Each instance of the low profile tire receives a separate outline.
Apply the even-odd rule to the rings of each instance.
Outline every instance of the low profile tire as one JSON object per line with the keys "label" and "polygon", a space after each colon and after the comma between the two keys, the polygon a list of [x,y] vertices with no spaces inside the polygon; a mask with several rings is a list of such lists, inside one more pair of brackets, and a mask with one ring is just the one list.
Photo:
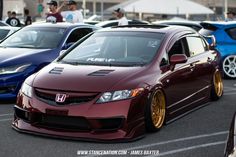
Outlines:
{"label": "low profile tire", "polygon": [[218,70],[214,73],[212,82],[211,95],[211,100],[216,101],[214,100],[218,100],[221,96],[222,98],[223,92],[223,83],[221,74],[222,73]]}
{"label": "low profile tire", "polygon": [[229,55],[231,56],[227,56],[224,60],[222,64],[224,75],[226,78],[236,78],[236,55]]}
{"label": "low profile tire", "polygon": [[163,125],[165,120],[166,110],[166,103],[165,96],[162,90],[158,89],[152,95],[150,99],[148,104],[147,105],[145,116],[146,126],[147,131],[151,132],[155,132],[159,130]]}

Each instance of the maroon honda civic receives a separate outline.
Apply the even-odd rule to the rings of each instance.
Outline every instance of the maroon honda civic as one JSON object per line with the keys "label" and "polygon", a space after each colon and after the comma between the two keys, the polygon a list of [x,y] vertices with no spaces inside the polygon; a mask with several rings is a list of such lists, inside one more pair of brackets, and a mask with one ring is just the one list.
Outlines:
{"label": "maroon honda civic", "polygon": [[21,87],[14,110],[14,119],[12,123],[12,127],[20,132],[43,135],[54,137],[68,138],[84,140],[109,141],[114,141],[133,140],[142,137],[147,131],[152,132],[158,131],[166,124],[193,110],[202,106],[210,101],[219,99],[223,94],[223,86],[219,64],[219,53],[212,49],[213,46],[209,46],[204,38],[191,28],[180,26],[170,26],[160,25],[156,26],[148,25],[131,25],[102,29],[90,34],[79,41],[53,62],[38,72],[28,77]]}

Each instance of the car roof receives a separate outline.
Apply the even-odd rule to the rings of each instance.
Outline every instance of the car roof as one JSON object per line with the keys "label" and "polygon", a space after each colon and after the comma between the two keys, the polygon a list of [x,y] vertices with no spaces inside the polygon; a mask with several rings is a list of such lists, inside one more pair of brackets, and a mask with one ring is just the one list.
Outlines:
{"label": "car roof", "polygon": [[195,31],[191,28],[183,26],[169,25],[145,25],[141,24],[139,25],[128,25],[124,26],[112,27],[104,28],[97,31],[100,32],[112,32],[117,31],[117,32],[121,31],[125,31],[129,32],[131,31],[148,32],[152,32],[167,33],[183,31],[189,31],[193,33],[196,33],[196,31]]}
{"label": "car roof", "polygon": [[22,27],[18,27],[6,26],[1,26],[0,29],[9,30],[15,30],[13,31],[20,29]]}
{"label": "car roof", "polygon": [[[108,25],[108,24],[117,23],[120,21],[118,20],[108,20],[106,21],[102,21],[94,25],[102,27]],[[139,23],[148,24],[148,22],[144,21],[136,20],[132,20],[128,19],[128,22],[135,22]]]}
{"label": "car roof", "polygon": [[52,23],[46,22],[44,23],[37,23],[27,26],[28,27],[47,27],[51,28],[56,27],[66,28],[71,27],[83,27],[87,26],[88,27],[93,27],[93,28],[97,27],[89,24],[75,23],[62,22],[56,23]]}

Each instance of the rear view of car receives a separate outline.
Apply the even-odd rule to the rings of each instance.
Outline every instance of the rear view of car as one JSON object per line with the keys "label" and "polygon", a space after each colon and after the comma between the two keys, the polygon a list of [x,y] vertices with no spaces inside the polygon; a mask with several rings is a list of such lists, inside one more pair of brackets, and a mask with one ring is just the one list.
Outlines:
{"label": "rear view of car", "polygon": [[202,22],[201,25],[203,28],[198,32],[201,34],[205,36],[214,35],[216,39],[216,49],[220,52],[221,56],[221,64],[224,74],[225,77],[228,78],[236,78],[236,22]]}

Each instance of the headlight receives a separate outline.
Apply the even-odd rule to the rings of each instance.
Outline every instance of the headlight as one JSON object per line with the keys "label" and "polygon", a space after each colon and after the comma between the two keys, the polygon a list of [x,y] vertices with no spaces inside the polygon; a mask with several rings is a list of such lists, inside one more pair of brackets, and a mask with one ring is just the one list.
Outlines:
{"label": "headlight", "polygon": [[21,72],[25,70],[25,69],[31,65],[32,64],[25,64],[21,65],[17,65],[13,66],[5,67],[0,68],[0,74],[8,74]]}
{"label": "headlight", "polygon": [[101,97],[98,99],[97,103],[101,103],[120,100],[131,98],[136,96],[141,93],[144,89],[142,88],[136,88],[138,89],[128,90],[122,90],[111,92],[107,92],[103,93]]}
{"label": "headlight", "polygon": [[32,87],[25,83],[24,82],[21,88],[21,92],[27,96],[30,97],[32,97],[32,89],[33,91]]}

